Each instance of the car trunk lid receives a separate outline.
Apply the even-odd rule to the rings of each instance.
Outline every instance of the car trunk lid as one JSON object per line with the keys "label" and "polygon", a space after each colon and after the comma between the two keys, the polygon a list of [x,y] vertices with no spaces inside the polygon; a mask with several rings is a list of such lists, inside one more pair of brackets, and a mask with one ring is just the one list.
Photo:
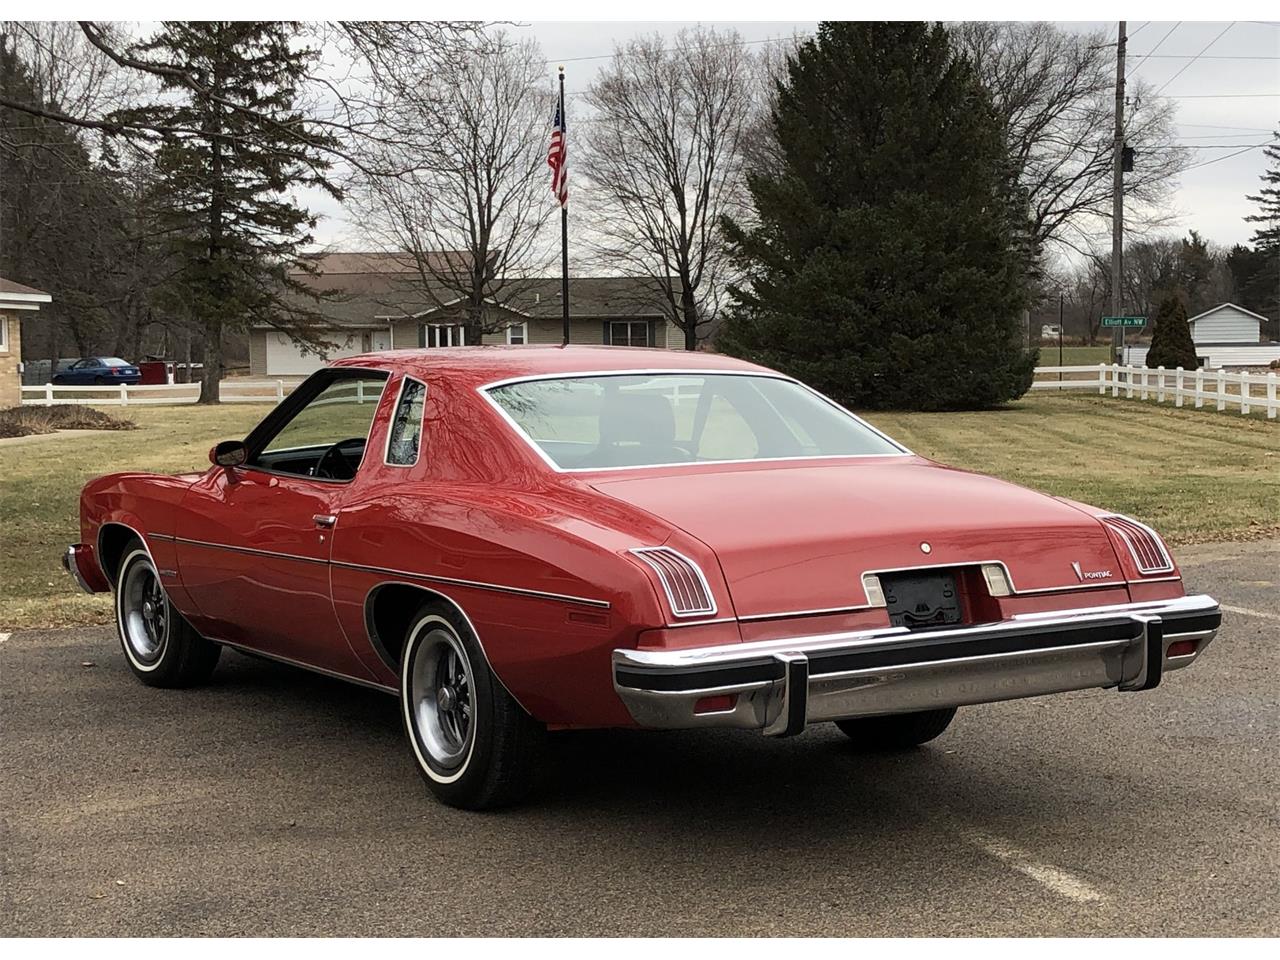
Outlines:
{"label": "car trunk lid", "polygon": [[647,471],[590,479],[594,489],[658,516],[706,544],[717,554],[738,617],[855,607],[867,603],[861,579],[865,572],[927,566],[954,566],[1004,562],[1017,593],[1082,585],[1122,584],[1124,579],[1108,536],[1097,520],[1065,502],[1006,482],[938,465],[915,457],[878,457],[853,460],[723,465]]}

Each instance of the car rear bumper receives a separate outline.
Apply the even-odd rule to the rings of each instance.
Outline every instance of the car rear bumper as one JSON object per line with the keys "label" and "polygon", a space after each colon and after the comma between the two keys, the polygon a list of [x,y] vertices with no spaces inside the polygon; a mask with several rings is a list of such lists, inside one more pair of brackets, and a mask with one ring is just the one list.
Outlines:
{"label": "car rear bumper", "polygon": [[763,730],[768,735],[794,735],[813,722],[942,708],[1100,687],[1142,691],[1158,685],[1165,671],[1192,664],[1213,638],[1222,620],[1217,602],[1205,595],[1167,600],[1023,615],[999,623],[915,632],[893,627],[830,635],[677,650],[614,650],[613,660],[614,687],[639,726],[655,728],[733,727]]}

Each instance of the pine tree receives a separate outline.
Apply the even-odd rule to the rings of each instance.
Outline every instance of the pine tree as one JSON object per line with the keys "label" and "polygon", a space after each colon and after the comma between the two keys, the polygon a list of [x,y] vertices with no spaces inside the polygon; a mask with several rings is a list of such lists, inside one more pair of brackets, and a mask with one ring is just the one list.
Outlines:
{"label": "pine tree", "polygon": [[152,124],[165,131],[154,162],[163,180],[167,210],[161,221],[178,269],[171,286],[176,304],[192,314],[205,334],[202,403],[218,403],[225,334],[256,324],[268,324],[300,340],[316,342],[315,326],[323,319],[315,309],[316,291],[298,280],[296,271],[313,272],[301,251],[312,242],[316,216],[295,202],[290,193],[303,186],[317,186],[340,198],[327,176],[332,139],[308,120],[297,107],[298,87],[319,51],[296,44],[297,26],[280,22],[183,22],[167,22],[141,49],[183,69],[166,83],[177,95],[172,103],[127,112],[121,119]]}
{"label": "pine tree", "polygon": [[1186,370],[1197,369],[1198,361],[1188,322],[1188,315],[1182,294],[1176,291],[1166,295],[1161,301],[1154,319],[1151,345],[1148,351],[1145,363],[1148,368],[1164,367],[1170,370],[1180,367]]}
{"label": "pine tree", "polygon": [[[1273,143],[1264,148],[1264,155],[1272,162],[1262,177],[1264,185],[1257,195],[1249,195],[1249,199],[1259,204],[1261,210],[1258,214],[1247,216],[1245,221],[1265,224],[1256,230],[1253,239],[1258,248],[1273,250],[1280,249],[1280,145]],[[1275,137],[1280,138],[1280,131],[1277,131]]]}
{"label": "pine tree", "polygon": [[1259,213],[1245,217],[1246,221],[1261,224],[1253,236],[1257,264],[1257,268],[1249,277],[1242,291],[1244,298],[1254,304],[1251,308],[1268,316],[1271,329],[1280,330],[1280,312],[1280,145],[1273,143],[1263,150],[1271,162],[1262,176],[1263,185],[1257,195],[1251,195],[1247,198],[1259,204]]}
{"label": "pine tree", "polygon": [[1030,387],[1036,356],[1024,349],[1020,312],[1027,302],[1026,216],[1007,155],[1005,131],[971,65],[953,52],[944,27],[912,23],[824,23],[790,60],[770,122],[783,159],[781,169],[758,170],[748,178],[758,226],[726,222],[725,230],[747,282],[730,290],[733,306],[721,348],[791,372],[852,407],[937,409],[980,408],[1017,398]]}

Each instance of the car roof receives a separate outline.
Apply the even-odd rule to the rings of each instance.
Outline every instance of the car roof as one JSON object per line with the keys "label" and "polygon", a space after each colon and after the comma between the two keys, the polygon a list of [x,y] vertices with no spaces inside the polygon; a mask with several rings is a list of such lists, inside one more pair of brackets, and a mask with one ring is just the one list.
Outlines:
{"label": "car roof", "polygon": [[655,371],[708,371],[774,373],[766,368],[741,360],[713,353],[663,350],[653,348],[573,345],[567,346],[495,346],[406,349],[377,352],[336,360],[333,367],[359,367],[395,370],[422,377],[445,373],[476,386],[504,380],[547,375]]}

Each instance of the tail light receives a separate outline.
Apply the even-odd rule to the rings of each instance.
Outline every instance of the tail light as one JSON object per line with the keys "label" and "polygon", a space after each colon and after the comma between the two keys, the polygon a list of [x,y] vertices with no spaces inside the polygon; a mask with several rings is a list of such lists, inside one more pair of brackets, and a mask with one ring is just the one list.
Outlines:
{"label": "tail light", "polygon": [[678,617],[684,617],[716,614],[717,608],[704,575],[696,563],[674,549],[666,547],[633,548],[632,553],[654,570],[663,587],[673,614]]}
{"label": "tail light", "polygon": [[1172,559],[1159,535],[1152,529],[1137,521],[1123,515],[1108,515],[1098,518],[1106,525],[1125,543],[1139,573],[1143,575],[1152,575],[1172,572],[1174,568]]}

